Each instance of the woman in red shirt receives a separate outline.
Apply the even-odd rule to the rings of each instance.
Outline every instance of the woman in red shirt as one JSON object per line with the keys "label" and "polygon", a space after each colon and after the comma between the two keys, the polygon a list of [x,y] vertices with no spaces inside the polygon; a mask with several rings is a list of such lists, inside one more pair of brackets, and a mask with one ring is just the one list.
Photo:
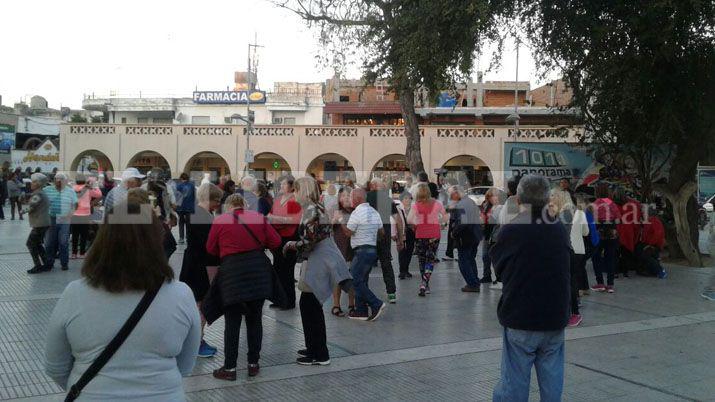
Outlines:
{"label": "woman in red shirt", "polygon": [[436,257],[437,250],[439,245],[441,226],[447,222],[447,216],[443,205],[432,197],[429,187],[425,184],[418,184],[416,195],[416,201],[411,209],[407,218],[408,224],[414,226],[415,236],[415,247],[418,257],[421,276],[422,280],[419,289],[419,296],[424,296],[431,293],[429,286],[429,282],[434,268],[434,264],[439,260]]}
{"label": "woman in red shirt", "polygon": [[614,189],[613,200],[619,209],[621,216],[621,220],[616,226],[620,246],[619,249],[618,272],[622,273],[624,277],[628,277],[628,271],[636,269],[637,263],[637,259],[635,255],[635,249],[641,234],[642,218],[641,204],[637,201],[628,197],[625,190],[621,187]]}
{"label": "woman in red shirt", "polygon": [[264,249],[274,249],[280,246],[280,236],[259,212],[244,209],[245,205],[242,195],[233,194],[226,201],[226,212],[213,220],[206,246],[208,254],[221,257],[221,265],[202,307],[208,323],[217,316],[209,313],[220,303],[225,317],[224,345],[225,349],[225,362],[223,366],[212,373],[215,378],[232,381],[236,381],[236,369],[238,353],[238,340],[242,317],[245,316],[246,321],[248,352],[248,376],[256,376],[259,371],[258,361],[262,342],[262,311],[264,300],[270,297],[273,289],[269,262]]}
{"label": "woman in red shirt", "polygon": [[295,267],[297,260],[297,254],[295,250],[284,249],[286,242],[297,240],[297,231],[301,218],[302,212],[300,204],[296,201],[294,193],[294,178],[291,176],[286,176],[280,183],[280,194],[273,202],[271,213],[267,216],[269,221],[277,231],[281,238],[281,242],[278,248],[272,249],[273,259],[273,264],[283,287],[287,295],[287,302],[285,306],[280,306],[273,304],[269,306],[272,308],[279,308],[285,310],[294,309],[296,300],[295,289]]}

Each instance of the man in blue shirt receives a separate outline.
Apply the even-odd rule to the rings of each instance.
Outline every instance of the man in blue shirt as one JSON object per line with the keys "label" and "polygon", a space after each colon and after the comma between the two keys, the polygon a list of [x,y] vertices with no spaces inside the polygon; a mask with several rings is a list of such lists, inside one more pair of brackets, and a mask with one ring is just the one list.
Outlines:
{"label": "man in blue shirt", "polygon": [[54,178],[54,185],[48,187],[44,190],[49,202],[50,226],[46,236],[46,242],[45,246],[47,254],[47,260],[43,271],[49,271],[53,268],[55,256],[59,246],[59,256],[62,270],[68,270],[68,245],[70,230],[70,220],[77,206],[77,196],[74,190],[67,185],[68,179],[64,173],[57,173]]}
{"label": "man in blue shirt", "polygon": [[183,172],[180,176],[180,182],[176,184],[177,196],[177,206],[176,211],[178,215],[179,237],[179,244],[183,244],[185,240],[185,232],[190,224],[190,218],[195,210],[195,194],[196,190],[194,184],[189,181],[189,175]]}

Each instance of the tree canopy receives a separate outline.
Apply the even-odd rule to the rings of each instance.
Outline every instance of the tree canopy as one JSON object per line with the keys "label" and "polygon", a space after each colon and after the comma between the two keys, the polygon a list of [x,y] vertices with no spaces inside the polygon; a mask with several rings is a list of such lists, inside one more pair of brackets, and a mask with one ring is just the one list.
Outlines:
{"label": "tree canopy", "polygon": [[[574,94],[573,104],[584,113],[586,140],[632,155],[642,163],[659,163],[652,156],[655,149],[664,146],[672,150],[665,185],[661,189],[672,203],[679,232],[680,247],[692,264],[700,264],[696,241],[688,240],[688,233],[697,235],[697,231],[687,227],[688,222],[685,205],[690,202],[695,188],[696,165],[711,159],[715,145],[715,116],[711,105],[715,95],[715,2],[695,0],[659,0],[643,3],[620,0],[610,1],[568,0],[540,0],[536,1],[520,1],[518,11],[542,68],[560,70]],[[692,204],[688,215],[694,216]]]}
{"label": "tree canopy", "polygon": [[311,26],[318,29],[320,42],[327,51],[321,61],[341,71],[347,61],[356,58],[360,59],[365,79],[369,83],[383,78],[399,96],[407,140],[406,156],[413,175],[424,169],[419,145],[420,135],[414,108],[415,90],[424,90],[433,96],[442,90],[455,88],[457,84],[469,80],[476,54],[484,40],[499,41],[498,20],[510,9],[512,2],[500,0],[280,0],[273,3],[295,12]]}

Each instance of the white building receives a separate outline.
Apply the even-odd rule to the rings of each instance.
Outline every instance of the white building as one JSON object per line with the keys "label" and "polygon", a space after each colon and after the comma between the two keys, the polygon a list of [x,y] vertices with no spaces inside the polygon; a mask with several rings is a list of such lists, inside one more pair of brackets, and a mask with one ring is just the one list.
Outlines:
{"label": "white building", "polygon": [[83,109],[104,112],[106,121],[111,124],[195,124],[199,125],[244,124],[234,116],[247,117],[247,99],[251,98],[250,109],[255,117],[255,125],[323,125],[323,83],[276,82],[272,92],[252,91],[195,91],[192,97],[171,98],[117,97],[98,98],[93,96],[87,97],[83,100]]}

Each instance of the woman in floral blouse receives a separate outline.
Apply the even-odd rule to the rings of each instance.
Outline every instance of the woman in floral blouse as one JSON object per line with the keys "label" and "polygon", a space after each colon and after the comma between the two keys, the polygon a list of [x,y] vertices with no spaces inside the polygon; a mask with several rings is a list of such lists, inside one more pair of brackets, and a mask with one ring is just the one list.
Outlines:
{"label": "woman in floral blouse", "polygon": [[298,288],[302,291],[299,304],[306,345],[306,349],[298,351],[299,356],[297,363],[303,365],[328,365],[330,361],[327,343],[325,321],[322,305],[330,297],[335,286],[339,285],[348,290],[352,284],[347,264],[331,236],[331,225],[324,208],[318,201],[319,195],[315,181],[309,176],[294,181],[296,201],[302,206],[302,216],[298,231],[298,240],[290,241],[285,244],[284,251],[294,250],[298,251],[298,261],[302,262]]}

